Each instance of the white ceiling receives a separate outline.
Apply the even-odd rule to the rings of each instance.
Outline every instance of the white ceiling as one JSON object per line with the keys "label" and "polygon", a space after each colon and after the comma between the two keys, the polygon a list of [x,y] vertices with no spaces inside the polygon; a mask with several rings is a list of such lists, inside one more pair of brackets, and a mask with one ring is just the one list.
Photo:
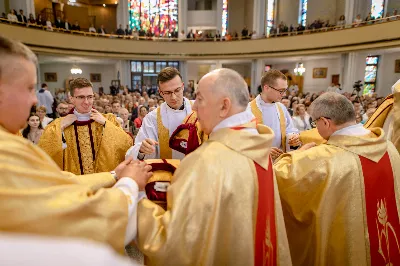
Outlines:
{"label": "white ceiling", "polygon": [[39,60],[39,64],[49,64],[53,63],[68,64],[97,64],[106,65],[113,64],[117,63],[118,60],[114,59],[104,58],[86,57],[74,56],[60,56],[48,55],[40,54],[38,57]]}

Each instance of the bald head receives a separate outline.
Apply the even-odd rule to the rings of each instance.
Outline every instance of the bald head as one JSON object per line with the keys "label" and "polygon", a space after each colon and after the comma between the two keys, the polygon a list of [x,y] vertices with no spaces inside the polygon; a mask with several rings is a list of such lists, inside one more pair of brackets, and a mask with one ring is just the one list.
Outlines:
{"label": "bald head", "polygon": [[249,100],[249,95],[247,85],[242,77],[236,72],[230,69],[218,69],[206,74],[200,81],[196,93],[197,97],[193,108],[197,113],[198,118],[202,128],[206,134],[210,134],[216,125],[230,116],[240,113],[246,110]]}
{"label": "bald head", "polygon": [[233,70],[225,68],[221,68],[213,71],[204,76],[203,79],[208,78],[212,79],[211,87],[208,88],[214,92],[221,97],[228,97],[232,102],[232,104],[244,110],[246,109],[249,101],[249,96],[248,87],[245,81],[240,74]]}

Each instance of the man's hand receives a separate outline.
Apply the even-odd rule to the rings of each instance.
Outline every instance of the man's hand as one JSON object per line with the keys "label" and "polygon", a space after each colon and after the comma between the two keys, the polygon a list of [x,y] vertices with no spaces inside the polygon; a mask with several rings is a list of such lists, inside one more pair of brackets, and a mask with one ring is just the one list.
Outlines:
{"label": "man's hand", "polygon": [[91,119],[100,124],[103,125],[106,123],[106,118],[100,113],[96,110],[94,109],[91,110],[90,119]]}
{"label": "man's hand", "polygon": [[61,118],[61,129],[62,131],[73,123],[77,120],[77,116],[74,114],[69,114],[65,116],[66,117]]}
{"label": "man's hand", "polygon": [[[136,161],[132,161],[129,163],[125,164],[125,167],[120,171],[119,176],[117,173],[117,177],[121,178],[124,177],[128,177],[132,179],[138,184],[139,190],[144,190],[147,183],[147,182],[152,175],[151,171],[152,167],[144,162],[135,160]],[[123,162],[124,163],[132,159],[129,159]]]}
{"label": "man's hand", "polygon": [[159,143],[151,139],[148,138],[143,141],[142,142],[139,152],[148,155],[155,153],[155,146]]}
{"label": "man's hand", "polygon": [[302,146],[299,150],[300,151],[308,150],[309,149],[316,146],[316,143],[312,142],[310,143],[308,143]]}
{"label": "man's hand", "polygon": [[293,134],[289,137],[288,144],[289,142],[289,146],[296,147],[300,146],[301,144],[300,138],[298,134]]}
{"label": "man's hand", "polygon": [[121,163],[116,167],[114,171],[117,177],[117,179],[120,179],[122,177],[121,174],[123,169],[133,161],[133,158],[130,158],[126,160]]}
{"label": "man's hand", "polygon": [[284,153],[281,149],[274,147],[271,148],[271,154],[270,152],[273,161],[275,161],[280,155]]}

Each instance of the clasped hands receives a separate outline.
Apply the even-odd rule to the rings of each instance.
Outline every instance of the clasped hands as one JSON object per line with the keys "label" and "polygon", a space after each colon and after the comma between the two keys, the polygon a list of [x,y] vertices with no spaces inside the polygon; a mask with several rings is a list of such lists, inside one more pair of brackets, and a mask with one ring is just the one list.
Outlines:
{"label": "clasped hands", "polygon": [[[291,134],[288,141],[289,146],[296,147],[300,146],[302,144],[300,140],[300,138],[298,134]],[[274,147],[272,147],[271,150],[271,157],[274,162],[278,157],[284,153],[281,149]],[[297,150],[302,151],[303,151],[313,147],[317,145],[313,142],[312,143],[308,143],[304,145],[299,149]]]}
{"label": "clasped hands", "polygon": [[136,182],[138,185],[140,191],[144,190],[147,183],[149,179],[152,175],[153,174],[151,171],[152,167],[146,163],[142,161],[134,160],[131,158],[129,158],[117,166],[114,171],[115,171],[117,178],[118,179],[124,177],[130,178]]}

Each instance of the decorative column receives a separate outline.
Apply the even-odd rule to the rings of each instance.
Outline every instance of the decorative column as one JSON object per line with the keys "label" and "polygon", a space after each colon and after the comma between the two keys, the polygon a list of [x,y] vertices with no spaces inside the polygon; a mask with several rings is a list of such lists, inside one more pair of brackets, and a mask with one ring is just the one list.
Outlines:
{"label": "decorative column", "polygon": [[266,0],[254,0],[253,7],[253,26],[252,30],[255,30],[257,36],[262,36],[265,31],[265,18],[266,4]]}
{"label": "decorative column", "polygon": [[263,59],[254,59],[253,61],[252,59],[252,64],[251,69],[252,67],[251,78],[251,93],[255,95],[257,95],[257,89],[261,82],[262,75],[264,71],[264,63]]}
{"label": "decorative column", "polygon": [[128,0],[118,0],[117,11],[117,29],[121,23],[123,29],[125,29],[126,25],[130,24],[129,23],[129,15],[128,4]]}
{"label": "decorative column", "polygon": [[356,70],[358,66],[357,65],[357,55],[354,51],[349,53],[341,55],[341,79],[340,77],[341,83],[342,81],[341,86],[344,90],[344,91],[351,92],[353,91],[353,85],[357,78]]}
{"label": "decorative column", "polygon": [[178,5],[178,29],[180,33],[183,29],[185,32],[186,35],[187,33],[187,15],[188,9],[187,0],[179,0]]}
{"label": "decorative column", "polygon": [[187,61],[180,61],[180,71],[182,78],[183,83],[184,81],[185,87],[187,87],[189,83],[187,82],[189,82],[188,73],[188,66]]}
{"label": "decorative column", "polygon": [[[218,28],[216,28],[220,33],[222,36],[222,20],[223,4],[223,0],[217,0],[217,8],[216,17],[217,15],[216,22],[217,20],[216,27]],[[229,3],[228,1],[228,5],[229,7]],[[229,13],[228,16],[229,18]],[[228,20],[229,22],[229,19]]]}
{"label": "decorative column", "polygon": [[128,86],[130,89],[132,85],[131,82],[131,78],[130,61],[128,60],[119,60],[115,65],[115,75],[114,79],[118,79],[118,73],[119,71],[119,76],[120,84],[123,86],[129,85]]}

